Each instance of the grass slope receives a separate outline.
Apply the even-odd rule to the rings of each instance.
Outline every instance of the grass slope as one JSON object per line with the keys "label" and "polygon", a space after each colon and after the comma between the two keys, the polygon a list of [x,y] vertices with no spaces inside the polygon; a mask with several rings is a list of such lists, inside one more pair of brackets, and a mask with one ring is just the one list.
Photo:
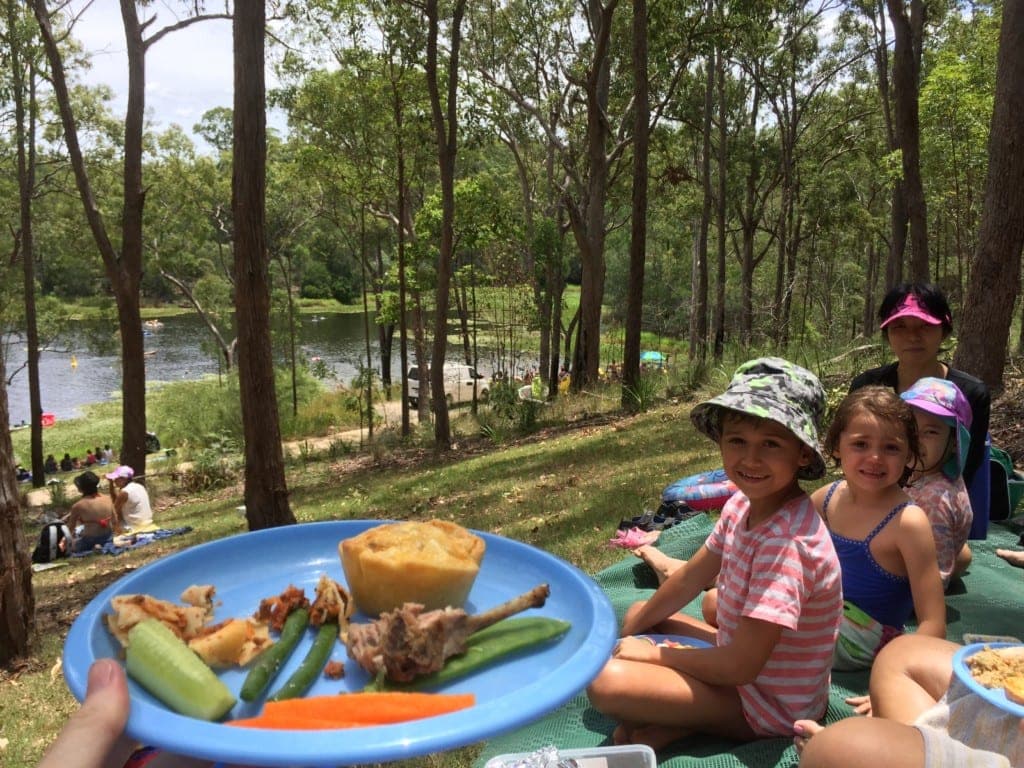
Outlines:
{"label": "grass slope", "polygon": [[[441,458],[425,449],[401,448],[335,460],[293,462],[288,478],[292,507],[299,522],[336,519],[423,519],[439,517],[542,547],[592,574],[624,556],[605,546],[620,521],[657,506],[662,488],[674,479],[717,464],[717,448],[691,428],[688,418],[689,404],[675,404],[627,418],[616,414],[581,417],[565,426],[543,426],[528,438],[499,448],[477,437],[460,437],[458,448]],[[159,523],[165,527],[192,526],[193,532],[114,557],[102,556],[72,561],[68,567],[34,574],[37,622],[33,654],[14,669],[0,673],[0,745],[3,765],[33,767],[75,705],[57,669],[64,637],[77,612],[100,590],[124,574],[156,558],[200,542],[244,532],[245,520],[235,511],[243,492],[239,486],[202,497],[176,497],[168,478],[156,478],[153,489]],[[451,754],[406,761],[407,765],[469,765],[478,750],[469,748]],[[26,519],[26,535],[34,537],[38,523]]]}

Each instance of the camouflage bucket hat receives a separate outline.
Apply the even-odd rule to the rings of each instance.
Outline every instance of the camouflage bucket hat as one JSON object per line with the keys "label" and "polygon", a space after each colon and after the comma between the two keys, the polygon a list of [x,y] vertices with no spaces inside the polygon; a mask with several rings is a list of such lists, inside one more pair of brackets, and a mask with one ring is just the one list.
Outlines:
{"label": "camouflage bucket hat", "polygon": [[817,377],[809,371],[786,360],[774,356],[747,361],[738,368],[725,392],[694,407],[690,414],[691,421],[698,430],[717,442],[720,437],[721,411],[725,409],[775,421],[790,430],[797,438],[815,453],[812,462],[798,471],[797,476],[802,479],[817,479],[825,475],[825,460],[818,443],[818,435],[825,408],[825,393]]}

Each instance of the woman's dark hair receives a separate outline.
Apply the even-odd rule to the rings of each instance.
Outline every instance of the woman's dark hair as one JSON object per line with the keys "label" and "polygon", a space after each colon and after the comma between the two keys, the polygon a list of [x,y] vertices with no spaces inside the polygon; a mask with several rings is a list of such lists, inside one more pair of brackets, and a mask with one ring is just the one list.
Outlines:
{"label": "woman's dark hair", "polygon": [[[883,323],[898,310],[908,295],[914,295],[922,307],[931,315],[940,320],[944,338],[949,337],[953,330],[951,310],[946,297],[942,290],[936,284],[921,282],[907,283],[898,285],[887,292],[883,299],[878,311],[879,322]],[[882,327],[882,333],[887,339],[887,329]]]}
{"label": "woman's dark hair", "polygon": [[97,475],[90,471],[86,471],[73,479],[74,485],[85,495],[91,495],[96,493],[99,487],[100,481]]}
{"label": "woman's dark hair", "polygon": [[828,428],[824,441],[824,451],[826,455],[834,457],[838,449],[841,435],[858,413],[867,413],[886,423],[900,427],[905,432],[911,457],[910,466],[915,466],[920,463],[920,449],[916,419],[912,408],[889,387],[870,385],[850,392],[839,405]]}

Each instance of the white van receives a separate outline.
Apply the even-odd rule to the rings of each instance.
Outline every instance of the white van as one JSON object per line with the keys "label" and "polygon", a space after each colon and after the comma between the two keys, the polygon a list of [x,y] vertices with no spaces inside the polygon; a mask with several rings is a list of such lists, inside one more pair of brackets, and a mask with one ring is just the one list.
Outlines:
{"label": "white van", "polygon": [[[477,400],[485,402],[490,392],[484,376],[476,371],[473,367],[465,364],[445,363],[444,368],[445,394],[449,407],[458,403],[469,402],[473,401],[473,392],[475,386]],[[424,376],[429,376],[429,370],[411,366],[408,375],[409,405],[414,408],[418,407],[419,391],[419,382],[421,378],[421,370]]]}

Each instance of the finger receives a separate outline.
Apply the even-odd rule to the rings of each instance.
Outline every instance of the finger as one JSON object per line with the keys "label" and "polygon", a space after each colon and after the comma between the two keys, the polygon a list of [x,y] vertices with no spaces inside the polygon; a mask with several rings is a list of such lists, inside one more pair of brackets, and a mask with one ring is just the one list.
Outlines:
{"label": "finger", "polygon": [[94,663],[89,672],[86,697],[81,707],[69,719],[41,761],[39,768],[104,768],[108,765],[122,765],[135,745],[122,735],[130,708],[127,684],[122,667],[113,659],[101,659]]}

